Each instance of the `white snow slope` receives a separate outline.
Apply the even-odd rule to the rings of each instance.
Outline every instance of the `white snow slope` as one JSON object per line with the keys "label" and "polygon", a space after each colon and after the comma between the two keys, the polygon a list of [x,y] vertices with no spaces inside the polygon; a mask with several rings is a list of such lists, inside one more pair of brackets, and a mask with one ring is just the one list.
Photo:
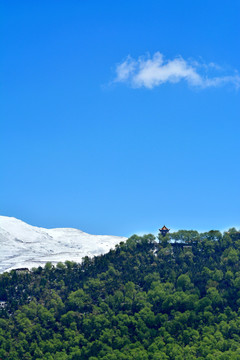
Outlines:
{"label": "white snow slope", "polygon": [[106,253],[117,244],[128,239],[124,237],[103,235],[91,235],[83,232],[77,229],[69,228],[62,228],[48,229],[32,226],[22,221],[12,217],[0,216],[0,273],[17,268],[27,267],[28,268],[42,266],[49,261],[54,264],[68,260],[77,262],[81,262],[82,257],[87,256],[91,257]]}

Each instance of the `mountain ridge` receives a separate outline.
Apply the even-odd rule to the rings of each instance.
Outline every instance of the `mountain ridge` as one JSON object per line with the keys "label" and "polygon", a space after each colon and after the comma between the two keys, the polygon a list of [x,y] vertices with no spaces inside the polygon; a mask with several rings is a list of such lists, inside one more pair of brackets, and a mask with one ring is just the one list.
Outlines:
{"label": "mountain ridge", "polygon": [[0,243],[1,247],[0,260],[0,273],[21,267],[27,267],[29,268],[43,265],[49,261],[55,264],[68,260],[78,262],[85,256],[90,257],[106,253],[118,243],[127,239],[126,237],[107,235],[92,235],[84,232],[78,229],[70,228],[55,228],[49,229],[33,226],[13,217],[0,216]]}

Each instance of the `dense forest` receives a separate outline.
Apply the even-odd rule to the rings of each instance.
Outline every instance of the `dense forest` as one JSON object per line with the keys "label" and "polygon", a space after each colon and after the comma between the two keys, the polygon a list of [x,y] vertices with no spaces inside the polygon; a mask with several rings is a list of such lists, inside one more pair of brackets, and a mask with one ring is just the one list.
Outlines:
{"label": "dense forest", "polygon": [[2,304],[0,311],[0,360],[66,360],[95,360],[99,359],[108,360],[162,360],[202,359],[213,360],[240,359],[240,232],[233,228],[227,232],[211,231],[204,233],[183,230],[163,236],[159,234],[157,239],[151,234],[140,237],[136,234],[107,254],[92,258],[85,257],[80,264],[67,261],[54,267],[49,262],[43,267],[35,268],[28,272],[13,271],[0,275],[0,300]]}

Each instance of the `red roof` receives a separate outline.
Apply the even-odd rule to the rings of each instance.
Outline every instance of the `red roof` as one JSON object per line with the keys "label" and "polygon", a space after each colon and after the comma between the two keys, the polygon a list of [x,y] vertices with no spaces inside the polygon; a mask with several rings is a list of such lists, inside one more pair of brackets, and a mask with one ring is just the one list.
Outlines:
{"label": "red roof", "polygon": [[169,230],[165,225],[159,230],[168,230],[169,232],[170,228]]}

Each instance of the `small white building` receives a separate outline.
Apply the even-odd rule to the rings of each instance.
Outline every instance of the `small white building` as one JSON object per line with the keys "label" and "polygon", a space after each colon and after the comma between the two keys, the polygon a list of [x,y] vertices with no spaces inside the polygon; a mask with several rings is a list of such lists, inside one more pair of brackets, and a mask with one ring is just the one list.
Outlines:
{"label": "small white building", "polygon": [[29,269],[27,268],[16,268],[18,269],[13,269],[15,270],[17,274],[25,274],[29,272]]}
{"label": "small white building", "polygon": [[7,303],[6,301],[0,301],[0,309],[2,309],[6,307]]}

